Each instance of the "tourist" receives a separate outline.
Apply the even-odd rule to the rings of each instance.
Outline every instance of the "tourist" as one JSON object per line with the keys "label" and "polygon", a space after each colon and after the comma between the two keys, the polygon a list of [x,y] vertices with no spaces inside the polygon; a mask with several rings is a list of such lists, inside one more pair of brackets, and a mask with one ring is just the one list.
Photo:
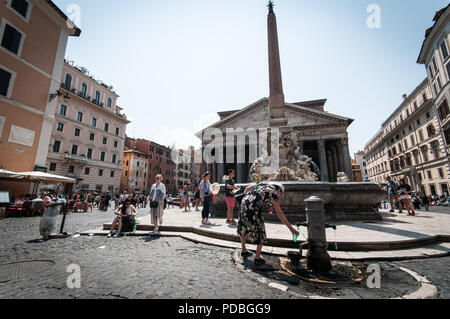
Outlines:
{"label": "tourist", "polygon": [[[394,201],[398,201],[398,194],[397,190],[398,186],[396,182],[392,180],[391,176],[389,176],[386,178],[387,182],[387,186],[386,186],[390,203],[391,207],[391,210],[388,212],[393,213],[394,211]],[[402,213],[401,206],[400,202],[399,204],[399,213]]]}
{"label": "tourist", "polygon": [[261,184],[250,186],[246,188],[244,198],[242,199],[241,210],[239,214],[238,230],[237,231],[241,239],[242,249],[241,256],[245,258],[251,256],[251,253],[246,250],[246,242],[249,238],[253,244],[257,245],[257,249],[254,263],[257,265],[261,265],[265,264],[265,260],[261,258],[261,254],[262,248],[266,240],[266,230],[262,213],[262,207],[265,205],[274,208],[280,221],[286,225],[294,236],[299,236],[299,232],[292,227],[282,210],[279,203],[279,199],[284,193],[284,187],[280,184],[269,184],[261,183]]}
{"label": "tourist", "polygon": [[[110,229],[110,232],[107,237],[110,238],[113,236],[115,238],[120,237],[121,235],[122,230],[123,226],[123,219],[126,218],[135,218],[137,214],[136,208],[132,205],[131,206],[131,202],[127,199],[124,203],[115,210],[114,213],[117,216],[113,222]],[[113,235],[113,232],[116,228],[117,226],[118,231],[117,233]]]}
{"label": "tourist", "polygon": [[181,200],[182,200],[184,208],[185,213],[186,212],[190,211],[189,196],[189,188],[187,183],[183,188],[183,196]]}
{"label": "tourist", "polygon": [[421,201],[423,206],[426,210],[427,211],[429,211],[430,204],[428,196],[427,197],[424,193],[421,197]]}
{"label": "tourist", "polygon": [[197,182],[194,187],[194,201],[193,205],[195,205],[196,211],[199,211],[198,207],[201,199],[199,185]]}
{"label": "tourist", "polygon": [[180,204],[180,208],[183,209],[184,207],[184,187],[180,189],[179,192]]}
{"label": "tourist", "polygon": [[172,208],[174,208],[173,198],[172,195],[169,195],[168,202],[167,200],[168,206],[169,209],[172,205]]}
{"label": "tourist", "polygon": [[210,190],[211,186],[210,182],[211,174],[210,172],[206,172],[203,176],[203,177],[202,181],[199,186],[201,199],[203,204],[202,217],[202,224],[207,225],[212,225],[209,221],[209,217],[211,200],[210,196],[212,195]]}
{"label": "tourist", "polygon": [[401,202],[403,203],[408,213],[407,216],[415,216],[415,212],[411,204],[411,195],[412,191],[410,185],[406,184],[404,179],[402,177],[399,182],[397,189],[399,192]]}
{"label": "tourist", "polygon": [[228,177],[225,182],[225,199],[227,207],[227,217],[226,224],[232,225],[236,225],[237,223],[234,219],[234,209],[236,205],[236,201],[234,195],[235,191],[240,190],[240,188],[235,186],[234,178],[235,176],[235,172],[232,168],[228,173]]}
{"label": "tourist", "polygon": [[162,181],[163,180],[162,175],[157,175],[155,179],[156,183],[152,185],[149,196],[150,206],[151,218],[151,222],[154,226],[154,232],[159,234],[159,226],[163,223],[164,205],[164,200],[166,196],[166,188]]}

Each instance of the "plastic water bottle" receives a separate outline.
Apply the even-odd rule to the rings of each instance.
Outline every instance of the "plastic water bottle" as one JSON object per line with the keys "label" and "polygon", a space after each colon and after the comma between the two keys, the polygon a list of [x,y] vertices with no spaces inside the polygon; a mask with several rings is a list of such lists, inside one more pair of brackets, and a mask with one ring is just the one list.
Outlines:
{"label": "plastic water bottle", "polygon": [[[297,235],[294,234],[293,237],[293,241],[296,242],[297,242],[298,238]],[[297,230],[300,232],[300,228],[298,226]]]}
{"label": "plastic water bottle", "polygon": [[137,229],[137,223],[135,222],[133,230],[133,233],[136,233]]}

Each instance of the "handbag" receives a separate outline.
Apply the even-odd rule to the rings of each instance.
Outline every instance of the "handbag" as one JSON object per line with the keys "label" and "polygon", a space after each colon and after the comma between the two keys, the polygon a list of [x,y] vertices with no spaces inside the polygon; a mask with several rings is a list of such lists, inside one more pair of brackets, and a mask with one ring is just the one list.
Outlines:
{"label": "handbag", "polygon": [[158,208],[159,204],[159,202],[157,201],[151,201],[150,203],[150,207],[153,208]]}

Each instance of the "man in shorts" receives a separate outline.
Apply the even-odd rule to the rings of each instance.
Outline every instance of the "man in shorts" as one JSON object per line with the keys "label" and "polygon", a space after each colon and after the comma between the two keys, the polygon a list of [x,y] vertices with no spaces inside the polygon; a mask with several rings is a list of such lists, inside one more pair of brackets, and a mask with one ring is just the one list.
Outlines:
{"label": "man in shorts", "polygon": [[394,209],[394,200],[398,202],[399,204],[399,213],[402,213],[401,204],[398,199],[398,189],[397,191],[398,186],[396,182],[392,180],[391,176],[389,176],[386,178],[387,182],[387,186],[386,186],[388,194],[389,201],[391,206],[391,210],[390,211],[391,213],[395,212]]}

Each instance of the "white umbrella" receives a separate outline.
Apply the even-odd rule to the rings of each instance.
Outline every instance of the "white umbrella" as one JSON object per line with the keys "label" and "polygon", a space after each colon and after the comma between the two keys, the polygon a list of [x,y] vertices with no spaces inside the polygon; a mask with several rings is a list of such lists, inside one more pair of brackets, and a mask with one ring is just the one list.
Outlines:
{"label": "white umbrella", "polygon": [[77,182],[76,179],[66,177],[42,172],[32,171],[34,172],[25,172],[17,173],[18,175],[23,176],[22,181],[27,182],[32,182],[50,184],[73,184]]}
{"label": "white umbrella", "polygon": [[0,179],[5,180],[16,180],[20,179],[20,175],[17,173],[2,169],[0,169]]}

